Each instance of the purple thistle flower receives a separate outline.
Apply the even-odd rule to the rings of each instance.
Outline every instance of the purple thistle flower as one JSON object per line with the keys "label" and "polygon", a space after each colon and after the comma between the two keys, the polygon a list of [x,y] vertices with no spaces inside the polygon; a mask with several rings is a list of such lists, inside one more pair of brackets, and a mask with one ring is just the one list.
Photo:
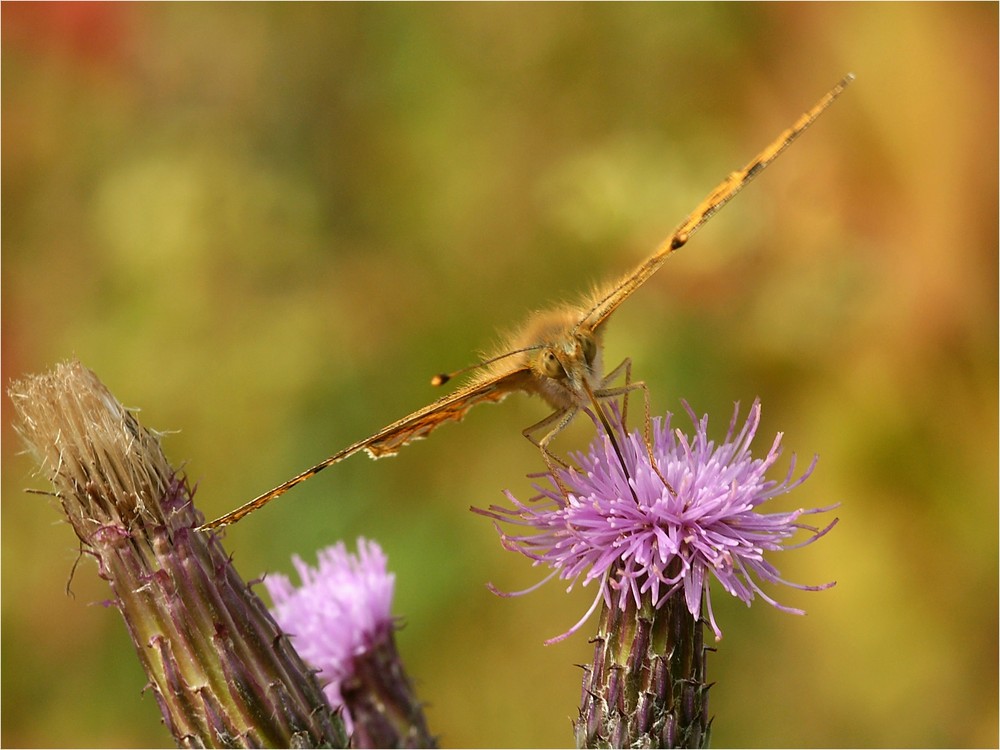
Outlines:
{"label": "purple thistle flower", "polygon": [[296,589],[286,575],[271,574],[263,581],[274,603],[273,614],[282,629],[291,635],[297,650],[306,662],[316,669],[328,700],[334,707],[343,707],[345,723],[352,734],[352,747],[434,747],[434,740],[428,733],[420,704],[416,701],[396,650],[391,605],[394,589],[394,575],[387,571],[387,558],[377,543],[359,538],[357,555],[349,553],[342,542],[319,551],[317,568],[313,568],[294,555],[292,560],[303,584]]}
{"label": "purple thistle flower", "polygon": [[[621,461],[608,435],[603,432],[586,453],[574,456],[580,465],[546,474],[550,487],[536,486],[540,493],[527,505],[506,491],[513,508],[495,507],[475,511],[495,519],[503,545],[553,569],[536,587],[509,595],[526,594],[556,576],[570,582],[569,591],[581,577],[584,585],[599,579],[601,588],[586,615],[565,633],[546,642],[555,643],[576,632],[591,615],[601,599],[624,610],[630,598],[638,608],[645,600],[660,609],[675,592],[682,592],[687,609],[696,621],[701,616],[702,598],[717,641],[722,635],[712,610],[708,584],[713,576],[725,590],[749,605],[757,595],[782,611],[799,614],[803,611],[781,605],[762,591],[758,581],[783,584],[805,590],[823,590],[835,582],[814,586],[794,584],[781,578],[776,568],[764,559],[764,552],[806,546],[823,536],[836,524],[837,518],[821,529],[800,522],[803,516],[829,511],[832,507],[768,514],[757,511],[762,504],[801,485],[814,469],[816,458],[803,475],[793,480],[794,455],[787,476],[781,481],[765,479],[765,473],[780,458],[782,433],[777,434],[765,458],[753,458],[749,448],[760,422],[760,400],[755,400],[748,418],[737,434],[738,403],[724,440],[718,445],[707,437],[708,416],[699,420],[685,401],[684,406],[696,428],[693,438],[671,428],[671,415],[653,420],[650,450],[640,431],[625,435],[617,406],[611,409]],[[501,529],[500,522],[527,528],[531,533],[518,535]],[[809,537],[795,546],[787,542],[799,531],[809,532]]]}
{"label": "purple thistle flower", "polygon": [[392,627],[390,610],[394,589],[394,575],[387,571],[387,558],[377,543],[359,538],[357,556],[350,554],[342,542],[318,551],[318,567],[313,568],[296,555],[291,559],[303,585],[297,589],[286,575],[270,573],[263,581],[274,603],[272,611],[279,625],[294,637],[296,649],[307,662],[317,669],[328,699],[335,706],[342,706],[341,684],[353,673],[352,659],[370,648],[381,632]]}

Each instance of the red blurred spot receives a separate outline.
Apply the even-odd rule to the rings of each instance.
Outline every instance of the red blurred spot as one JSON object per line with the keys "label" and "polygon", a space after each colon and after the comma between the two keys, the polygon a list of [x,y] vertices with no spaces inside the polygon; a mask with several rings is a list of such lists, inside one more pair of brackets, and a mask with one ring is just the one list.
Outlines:
{"label": "red blurred spot", "polygon": [[67,2],[5,2],[0,7],[3,44],[8,50],[12,48],[67,57],[73,61],[99,65],[116,63],[121,60],[128,28],[129,3]]}

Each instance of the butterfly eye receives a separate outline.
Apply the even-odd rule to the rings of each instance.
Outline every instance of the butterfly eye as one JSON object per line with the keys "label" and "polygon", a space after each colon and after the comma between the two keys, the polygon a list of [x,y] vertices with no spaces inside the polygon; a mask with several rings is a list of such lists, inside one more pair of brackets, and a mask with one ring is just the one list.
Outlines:
{"label": "butterfly eye", "polygon": [[565,373],[554,352],[547,348],[540,356],[540,366],[544,375],[551,378],[563,377]]}
{"label": "butterfly eye", "polygon": [[578,338],[584,358],[588,366],[593,364],[597,351],[596,343],[592,336],[580,335]]}

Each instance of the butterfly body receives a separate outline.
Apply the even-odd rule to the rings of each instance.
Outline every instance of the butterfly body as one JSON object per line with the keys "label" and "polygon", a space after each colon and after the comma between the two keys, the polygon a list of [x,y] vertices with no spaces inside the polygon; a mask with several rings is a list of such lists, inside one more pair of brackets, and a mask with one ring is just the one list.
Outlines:
{"label": "butterfly body", "polygon": [[[563,306],[532,314],[522,327],[500,347],[495,363],[477,379],[486,382],[504,377],[509,372],[524,372],[525,376],[512,378],[512,388],[541,397],[556,410],[571,408],[585,399],[585,383],[594,389],[600,389],[603,375],[602,360],[602,340],[601,331],[577,330],[584,312],[581,308],[574,306]],[[517,352],[507,357],[503,356],[503,352]]]}
{"label": "butterfly body", "polygon": [[[580,411],[590,408],[612,434],[599,401],[641,390],[645,399],[647,431],[649,423],[649,395],[643,382],[631,382],[631,362],[627,359],[605,375],[602,354],[604,327],[616,308],[643,284],[716,213],[788,147],[844,90],[854,76],[848,75],[742,169],[731,173],[693,210],[644,262],[630,273],[593,294],[581,306],[566,305],[533,314],[513,336],[509,336],[497,352],[474,367],[477,373],[466,385],[357,442],[227,514],[200,527],[207,530],[231,524],[328,467],[362,450],[374,458],[392,455],[409,442],[425,437],[443,423],[461,420],[470,408],[481,403],[498,403],[515,391],[541,396],[554,410],[551,414],[522,432],[543,451],[546,461],[559,461],[547,451],[547,445]],[[433,385],[442,385],[458,373],[434,376]],[[616,388],[610,385],[624,373],[625,384]]]}

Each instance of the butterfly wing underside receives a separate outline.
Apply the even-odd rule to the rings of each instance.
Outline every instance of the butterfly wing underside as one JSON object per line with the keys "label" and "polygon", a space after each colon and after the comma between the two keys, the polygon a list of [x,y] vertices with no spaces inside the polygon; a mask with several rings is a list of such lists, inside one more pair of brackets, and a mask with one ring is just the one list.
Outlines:
{"label": "butterfly wing underside", "polygon": [[481,403],[498,403],[513,391],[524,390],[531,376],[530,368],[524,367],[472,383],[387,426],[370,437],[355,443],[227,514],[200,527],[204,530],[225,526],[235,522],[280,496],[296,485],[310,478],[321,471],[363,450],[375,459],[393,455],[410,442],[424,438],[442,424],[452,421],[460,421],[471,408]]}

